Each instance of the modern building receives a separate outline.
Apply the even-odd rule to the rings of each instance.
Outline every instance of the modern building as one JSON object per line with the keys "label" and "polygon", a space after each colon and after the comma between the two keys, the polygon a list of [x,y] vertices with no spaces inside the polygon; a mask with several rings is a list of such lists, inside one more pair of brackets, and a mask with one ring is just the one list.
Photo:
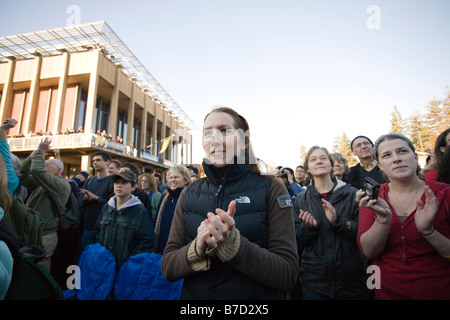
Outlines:
{"label": "modern building", "polygon": [[5,118],[15,118],[19,124],[9,132],[9,143],[12,152],[23,159],[36,149],[42,138],[48,136],[52,141],[51,147],[60,149],[61,160],[65,163],[65,174],[71,176],[82,170],[91,172],[91,157],[97,151],[106,149],[116,160],[132,162],[146,172],[162,172],[174,164],[190,164],[192,160],[192,133],[197,127],[104,21],[15,35],[0,37],[0,114],[2,122]]}

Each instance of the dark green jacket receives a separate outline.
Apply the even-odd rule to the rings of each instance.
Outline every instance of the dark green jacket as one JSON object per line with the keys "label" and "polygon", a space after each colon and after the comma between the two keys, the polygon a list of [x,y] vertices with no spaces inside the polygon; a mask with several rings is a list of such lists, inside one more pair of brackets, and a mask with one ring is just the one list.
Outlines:
{"label": "dark green jacket", "polygon": [[65,213],[66,209],[66,204],[70,196],[71,188],[68,181],[63,177],[57,177],[49,173],[45,168],[45,155],[41,152],[37,150],[32,158],[28,157],[22,162],[20,175],[20,181],[23,186],[27,187],[31,193],[27,201],[27,206],[39,212],[43,219],[43,226],[42,235],[46,235],[58,231],[58,216],[53,212],[49,198],[50,197],[54,200],[61,213]]}

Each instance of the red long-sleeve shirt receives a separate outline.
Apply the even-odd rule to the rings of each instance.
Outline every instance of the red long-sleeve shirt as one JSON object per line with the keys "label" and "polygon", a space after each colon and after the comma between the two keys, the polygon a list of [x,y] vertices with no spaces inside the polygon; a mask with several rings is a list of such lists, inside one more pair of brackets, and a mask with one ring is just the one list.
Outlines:
{"label": "red long-sleeve shirt", "polygon": [[[383,251],[374,259],[373,264],[380,268],[380,280],[381,288],[376,290],[377,297],[384,300],[415,299],[423,300],[428,299],[450,299],[450,261],[439,254],[418,231],[414,221],[415,212],[409,215],[404,222],[400,221],[391,205],[387,194],[388,190],[388,183],[381,185],[380,195],[389,205],[392,211],[392,216],[388,238]],[[438,200],[440,205],[434,223],[434,228],[446,237],[450,239],[450,185],[431,181],[426,181]],[[360,207],[359,220],[358,244],[361,246],[359,237],[371,227],[375,220],[375,212],[367,208]],[[421,200],[425,203],[425,194],[423,194]]]}

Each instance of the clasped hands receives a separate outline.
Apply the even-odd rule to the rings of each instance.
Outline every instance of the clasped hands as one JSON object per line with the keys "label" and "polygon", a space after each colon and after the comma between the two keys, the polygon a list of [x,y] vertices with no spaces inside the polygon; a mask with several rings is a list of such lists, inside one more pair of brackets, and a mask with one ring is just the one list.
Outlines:
{"label": "clasped hands", "polygon": [[197,237],[195,250],[199,257],[206,257],[208,248],[215,249],[229,238],[235,226],[234,216],[236,209],[236,201],[232,200],[230,203],[226,212],[219,208],[215,210],[216,214],[209,212],[206,219],[201,223],[197,230]]}

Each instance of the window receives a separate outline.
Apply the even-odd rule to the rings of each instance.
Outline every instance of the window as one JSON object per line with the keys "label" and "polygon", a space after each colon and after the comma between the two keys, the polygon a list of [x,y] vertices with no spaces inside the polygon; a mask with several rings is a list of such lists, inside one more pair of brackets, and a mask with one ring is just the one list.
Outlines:
{"label": "window", "polygon": [[135,118],[134,120],[134,124],[133,133],[132,142],[135,147],[140,147],[140,140],[141,128],[141,124],[139,120]]}
{"label": "window", "polygon": [[101,99],[102,98],[98,98],[97,100],[94,117],[94,132],[96,132],[101,131],[99,132],[106,131],[107,134],[108,132],[109,115],[110,109],[110,103]]}
{"label": "window", "polygon": [[127,129],[127,114],[125,111],[119,110],[118,115],[118,119],[116,136],[123,138],[124,143],[126,141]]}
{"label": "window", "polygon": [[87,98],[87,93],[88,92],[83,89],[81,89],[80,99],[79,102],[77,110],[76,120],[75,125],[75,129],[82,128],[84,129],[85,123],[86,114]]}

